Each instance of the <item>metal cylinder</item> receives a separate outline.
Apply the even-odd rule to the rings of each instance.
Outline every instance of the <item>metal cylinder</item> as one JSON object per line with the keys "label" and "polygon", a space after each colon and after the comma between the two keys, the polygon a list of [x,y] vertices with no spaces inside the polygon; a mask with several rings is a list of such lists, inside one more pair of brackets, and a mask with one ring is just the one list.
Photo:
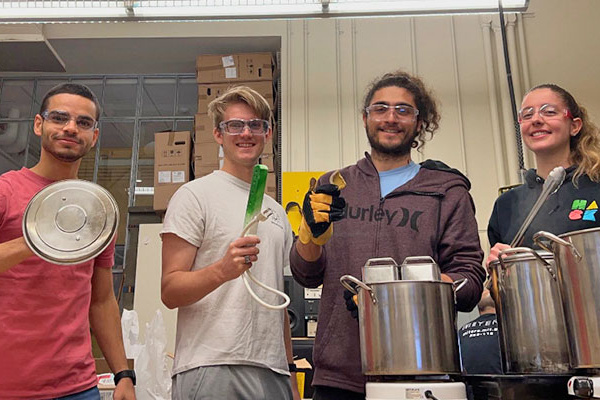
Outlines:
{"label": "metal cylinder", "polygon": [[600,368],[600,291],[598,287],[600,283],[600,228],[589,229],[565,233],[557,237],[545,232],[539,232],[536,236],[537,240],[541,237],[552,240],[551,248],[554,253],[556,261],[559,286],[562,297],[570,348],[571,365],[575,368]]}
{"label": "metal cylinder", "polygon": [[499,259],[490,264],[492,281],[491,293],[495,301],[499,330],[504,372],[508,374],[564,374],[570,371],[568,348],[564,317],[559,290],[553,268],[553,255],[548,252],[537,252],[528,248],[514,248],[500,253]]}
{"label": "metal cylinder", "polygon": [[460,374],[460,365],[456,324],[454,285],[446,282],[414,281],[397,281],[395,282],[377,283],[367,286],[363,284],[358,292],[361,361],[363,373],[367,375],[427,375]]}

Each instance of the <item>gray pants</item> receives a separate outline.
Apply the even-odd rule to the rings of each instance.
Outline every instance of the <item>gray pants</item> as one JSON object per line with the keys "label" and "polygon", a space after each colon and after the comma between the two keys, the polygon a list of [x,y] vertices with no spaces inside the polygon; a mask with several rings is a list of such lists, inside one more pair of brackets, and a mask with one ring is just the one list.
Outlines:
{"label": "gray pants", "polygon": [[225,365],[221,366],[200,367],[177,374],[173,377],[172,394],[172,400],[292,400],[291,380],[288,376],[278,374],[266,368],[241,365]]}

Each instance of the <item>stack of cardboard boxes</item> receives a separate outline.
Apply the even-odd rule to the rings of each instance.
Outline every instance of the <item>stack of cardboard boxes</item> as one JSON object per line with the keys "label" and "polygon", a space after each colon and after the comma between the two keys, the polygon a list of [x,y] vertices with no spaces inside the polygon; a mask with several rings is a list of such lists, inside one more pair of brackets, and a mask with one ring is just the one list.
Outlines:
{"label": "stack of cardboard boxes", "polygon": [[[265,98],[273,110],[275,102],[273,90],[273,62],[271,53],[245,53],[241,54],[217,55],[199,55],[196,61],[196,74],[198,86],[198,111],[194,119],[194,132],[161,132],[155,134],[154,187],[154,210],[165,210],[170,198],[179,187],[191,179],[189,171],[193,168],[193,177],[197,178],[206,175],[219,168],[222,161],[222,150],[213,137],[213,124],[208,115],[208,104],[232,86],[247,86],[255,90]],[[266,193],[276,199],[275,154],[272,140],[266,143],[259,161],[269,167]],[[271,121],[275,130],[274,120]]]}
{"label": "stack of cardboard boxes", "polygon": [[190,180],[190,160],[191,136],[189,131],[182,131],[178,132],[163,132],[155,133],[154,174],[154,193],[153,210],[166,210],[168,202],[177,189],[182,185]]}
{"label": "stack of cardboard boxes", "polygon": [[[209,103],[233,86],[247,86],[257,91],[268,101],[273,110],[275,102],[273,91],[273,62],[271,53],[239,53],[241,54],[218,55],[201,55],[196,58],[196,74],[198,86],[198,112],[195,116],[195,125],[193,160],[194,175],[196,178],[206,175],[219,168],[222,154],[213,137],[213,124],[207,115]],[[266,145],[259,161],[268,166],[269,170],[266,192],[272,197],[276,197],[275,160],[273,143],[271,139]]]}

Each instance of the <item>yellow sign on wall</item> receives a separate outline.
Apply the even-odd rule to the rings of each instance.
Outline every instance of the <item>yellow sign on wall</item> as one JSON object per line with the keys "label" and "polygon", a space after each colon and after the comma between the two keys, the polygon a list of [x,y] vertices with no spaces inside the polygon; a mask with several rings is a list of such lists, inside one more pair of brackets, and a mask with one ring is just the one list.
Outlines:
{"label": "yellow sign on wall", "polygon": [[281,191],[282,195],[282,204],[286,212],[293,231],[297,236],[302,216],[301,217],[301,210],[305,194],[308,190],[311,178],[318,179],[324,172],[313,171],[311,172],[282,172],[282,187]]}

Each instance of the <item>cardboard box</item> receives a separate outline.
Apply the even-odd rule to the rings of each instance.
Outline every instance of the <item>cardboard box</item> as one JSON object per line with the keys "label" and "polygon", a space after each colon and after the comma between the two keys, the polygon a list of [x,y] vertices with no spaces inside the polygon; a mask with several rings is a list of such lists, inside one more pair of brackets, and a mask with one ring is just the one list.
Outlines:
{"label": "cardboard box", "polygon": [[272,81],[241,82],[233,84],[231,83],[223,83],[201,84],[198,85],[198,113],[208,113],[208,104],[228,90],[229,88],[237,86],[247,86],[261,94],[267,101],[273,110],[274,104]]}
{"label": "cardboard box", "polygon": [[213,135],[213,125],[212,121],[207,114],[195,114],[194,119],[194,127],[195,131],[194,140],[195,143],[216,143]]}
{"label": "cardboard box", "polygon": [[219,166],[218,164],[210,165],[203,165],[198,163],[194,163],[194,178],[198,178],[207,175],[211,173],[215,170],[219,170]]}
{"label": "cardboard box", "polygon": [[241,53],[237,54],[213,55],[201,55],[196,58],[196,75],[198,83],[217,83],[232,82],[253,81],[272,80],[272,57],[271,53]]}
{"label": "cardboard box", "polygon": [[220,145],[214,141],[209,143],[196,143],[194,146],[194,160],[195,164],[208,165],[218,165],[219,161],[219,157]]}
{"label": "cardboard box", "polygon": [[276,174],[270,171],[267,175],[267,180],[266,184],[265,193],[267,194],[276,200],[277,200],[276,193],[277,193],[276,188],[277,183],[276,182]]}
{"label": "cardboard box", "polygon": [[[98,384],[98,388],[100,392],[100,396],[101,400],[113,400],[113,393],[115,388],[114,381],[112,381],[113,376],[109,366],[107,362],[104,358],[95,358],[96,370],[97,375],[99,380]],[[127,359],[128,369],[134,369],[134,359]],[[106,383],[107,380],[113,382],[109,383]]]}
{"label": "cardboard box", "polygon": [[266,140],[265,145],[262,153],[265,154],[274,154],[273,140],[273,136],[271,136],[271,137],[267,142]]}
{"label": "cardboard box", "polygon": [[259,159],[259,163],[267,166],[269,172],[274,172],[275,170],[275,162],[274,164],[275,159],[274,154],[261,154],[260,158]]}
{"label": "cardboard box", "polygon": [[190,165],[191,135],[189,131],[182,131],[178,132],[163,132],[155,133],[154,183],[154,195],[153,206],[154,210],[166,210],[168,202],[171,197],[180,186],[189,181],[190,177]]}

